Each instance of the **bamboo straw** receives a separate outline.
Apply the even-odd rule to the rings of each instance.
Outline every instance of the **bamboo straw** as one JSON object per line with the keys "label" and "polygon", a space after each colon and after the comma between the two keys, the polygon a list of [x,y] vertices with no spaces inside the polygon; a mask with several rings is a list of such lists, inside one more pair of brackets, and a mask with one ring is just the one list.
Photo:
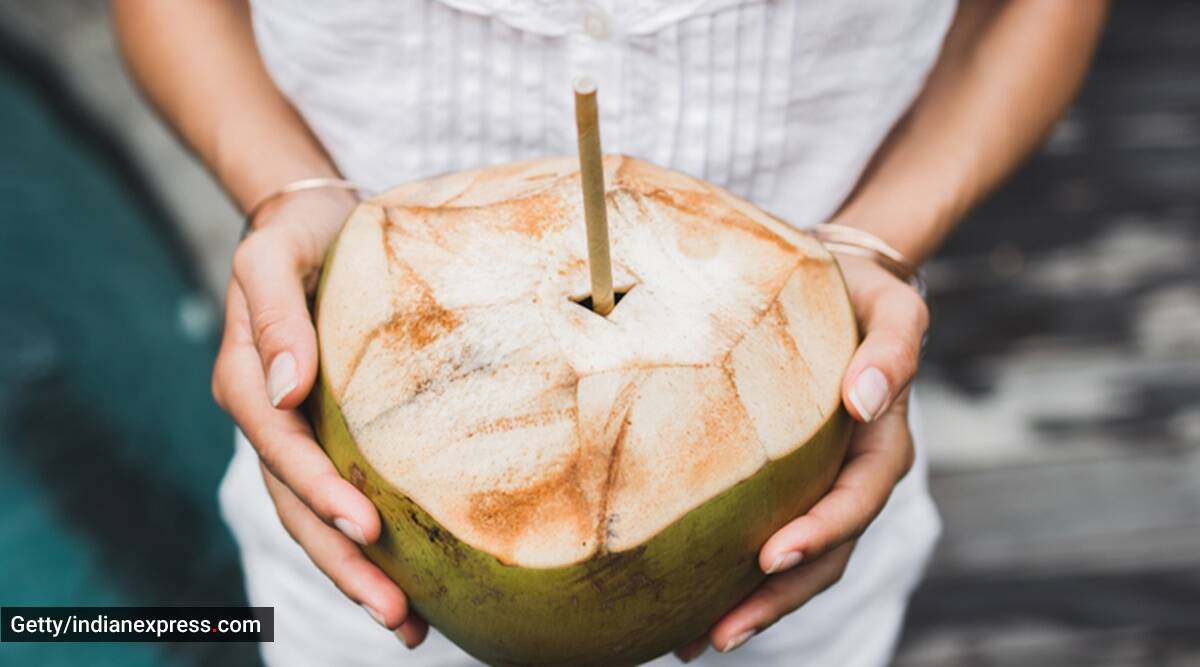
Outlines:
{"label": "bamboo straw", "polygon": [[606,209],[606,201],[595,82],[586,76],[574,80],[576,122],[578,134],[578,146],[588,244],[588,250],[593,311],[603,316],[609,315],[615,305]]}

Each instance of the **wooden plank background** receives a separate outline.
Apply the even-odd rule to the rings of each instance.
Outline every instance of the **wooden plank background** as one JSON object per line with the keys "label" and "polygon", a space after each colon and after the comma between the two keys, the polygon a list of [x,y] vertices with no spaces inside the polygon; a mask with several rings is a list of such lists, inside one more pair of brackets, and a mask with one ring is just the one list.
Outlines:
{"label": "wooden plank background", "polygon": [[934,470],[932,485],[946,528],[928,579],[915,596],[898,663],[908,665],[1200,665],[1200,2],[1121,3],[1116,4],[1096,64],[1079,99],[1042,151],[1007,186],[965,222],[931,269],[934,317],[921,388]]}

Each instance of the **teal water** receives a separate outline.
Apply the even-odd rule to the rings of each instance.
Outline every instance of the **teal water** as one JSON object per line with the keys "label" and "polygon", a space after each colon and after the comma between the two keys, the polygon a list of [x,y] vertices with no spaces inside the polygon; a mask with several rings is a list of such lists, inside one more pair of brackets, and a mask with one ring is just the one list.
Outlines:
{"label": "teal water", "polygon": [[[216,313],[199,289],[159,210],[139,186],[136,175],[71,102],[9,54],[0,70],[0,605],[64,605],[245,604],[234,546],[217,513],[215,491],[232,447],[232,426],[212,402],[208,379],[217,344]],[[136,665],[254,664],[254,646],[229,644],[8,644],[0,644],[0,665]]]}

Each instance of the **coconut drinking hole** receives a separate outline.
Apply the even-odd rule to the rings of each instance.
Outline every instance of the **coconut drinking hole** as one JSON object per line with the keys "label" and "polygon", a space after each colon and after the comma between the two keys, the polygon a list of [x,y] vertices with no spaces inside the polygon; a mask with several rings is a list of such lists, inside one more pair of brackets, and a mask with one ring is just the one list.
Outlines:
{"label": "coconut drinking hole", "polygon": [[[630,292],[636,285],[627,286],[614,288],[614,303],[613,310],[606,315],[599,316],[606,318],[616,312],[616,309],[626,294]],[[590,293],[585,295],[568,297],[572,302],[587,309],[593,313],[599,315],[594,309],[592,296]]]}

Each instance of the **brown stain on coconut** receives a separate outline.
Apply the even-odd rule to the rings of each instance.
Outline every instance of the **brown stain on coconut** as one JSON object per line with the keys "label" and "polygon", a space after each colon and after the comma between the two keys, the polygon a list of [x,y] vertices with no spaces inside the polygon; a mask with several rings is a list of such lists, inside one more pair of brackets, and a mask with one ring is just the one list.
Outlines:
{"label": "brown stain on coconut", "polygon": [[470,438],[482,435],[527,428],[533,428],[543,426],[562,421],[575,421],[577,417],[577,411],[575,407],[565,409],[537,412],[499,418],[476,426],[467,433],[466,437]]}
{"label": "brown stain on coconut", "polygon": [[[570,222],[570,217],[557,190],[552,184],[532,192],[498,203],[493,202],[474,204],[451,205],[453,200],[437,206],[398,202],[392,206],[422,223],[429,235],[439,241],[443,235],[438,227],[457,228],[466,231],[476,228],[486,231],[506,229],[534,239],[540,239],[549,233],[564,230]],[[403,228],[389,216],[385,224],[396,229]],[[507,219],[508,224],[503,226],[497,225],[497,220]],[[395,260],[395,254],[392,250],[388,259]],[[436,226],[430,223],[430,219],[438,219]]]}
{"label": "brown stain on coconut", "polygon": [[509,561],[512,544],[528,530],[536,526],[571,521],[579,535],[588,535],[592,532],[594,516],[584,486],[587,476],[585,466],[581,461],[582,454],[577,450],[559,471],[523,488],[473,493],[467,500],[468,518],[476,528],[503,543],[504,556],[496,555],[503,562]]}
{"label": "brown stain on coconut", "polygon": [[514,200],[506,207],[511,210],[512,230],[529,237],[539,239],[549,233],[565,229],[568,223],[568,215],[556,193],[552,191],[544,191],[530,196]]}
{"label": "brown stain on coconut", "polygon": [[366,483],[367,479],[365,474],[361,467],[359,467],[357,463],[351,463],[348,476],[350,483],[354,486],[361,492],[366,492]]}
{"label": "brown stain on coconut", "polygon": [[[800,350],[795,339],[790,332],[790,322],[780,296],[775,301],[769,309],[768,316],[775,318],[775,324],[772,328],[772,333],[783,345],[788,355],[789,361],[803,368],[807,378],[814,382],[816,377],[806,357]],[[814,404],[818,413],[823,419],[826,415],[826,410],[819,404]]]}
{"label": "brown stain on coconut", "polygon": [[443,335],[456,329],[461,323],[460,316],[444,307],[437,301],[429,284],[406,262],[389,252],[389,268],[404,274],[399,279],[407,289],[416,289],[416,299],[396,296],[396,309],[388,321],[370,333],[374,335],[386,335],[392,345],[423,349]]}
{"label": "brown stain on coconut", "polygon": [[640,377],[630,381],[622,388],[614,402],[608,418],[609,422],[603,431],[608,432],[612,420],[619,419],[620,423],[606,458],[598,464],[604,468],[604,475],[596,522],[596,540],[601,549],[605,551],[608,540],[613,537],[615,518],[610,515],[609,505],[613,490],[617,486],[620,468],[631,423],[631,416],[630,412],[635,401],[640,395]]}
{"label": "brown stain on coconut", "polygon": [[337,390],[337,395],[341,396],[351,384],[363,359],[373,343],[381,339],[386,343],[399,349],[420,350],[430,345],[442,336],[455,330],[462,323],[459,315],[441,305],[433,296],[431,288],[407,263],[397,257],[391,245],[389,235],[383,234],[389,271],[397,271],[403,274],[402,280],[411,288],[415,288],[419,292],[416,299],[399,299],[394,312],[388,319],[368,332],[350,360],[345,382]]}
{"label": "brown stain on coconut", "polygon": [[560,264],[558,271],[558,276],[565,276],[579,274],[585,274],[588,268],[587,260],[584,258],[574,257]]}
{"label": "brown stain on coconut", "polygon": [[429,293],[425,291],[411,309],[397,313],[381,328],[391,344],[408,349],[423,349],[441,337],[457,328],[462,323],[457,314],[441,306]]}
{"label": "brown stain on coconut", "polygon": [[[721,369],[728,392],[721,397],[710,397],[705,403],[701,411],[701,419],[694,440],[684,449],[696,455],[682,472],[687,485],[698,488],[719,475],[719,471],[728,465],[729,456],[735,453],[730,450],[729,443],[745,440],[741,433],[749,419],[741,402],[731,371],[722,364]],[[757,442],[757,435],[751,438]]]}
{"label": "brown stain on coconut", "polygon": [[711,192],[691,190],[668,190],[656,188],[640,194],[661,206],[669,207],[686,216],[675,220],[679,227],[679,247],[686,256],[697,256],[687,249],[688,244],[701,248],[719,243],[712,233],[718,230],[739,231],[761,241],[769,243],[789,254],[797,253],[795,246],[769,228],[741,213],[728,213],[728,207],[719,196]]}
{"label": "brown stain on coconut", "polygon": [[[388,320],[369,332],[351,360],[347,376],[346,387],[350,383],[361,364],[363,358],[373,342],[382,338],[386,344],[402,349],[423,349],[441,337],[457,328],[462,321],[453,311],[447,310],[426,293],[418,301],[413,308],[394,313]],[[339,394],[345,391],[344,386],[340,389]]]}
{"label": "brown stain on coconut", "polygon": [[[679,241],[681,253],[693,257],[706,257],[710,250],[706,244],[712,243],[711,234],[714,228],[736,229],[762,241],[769,242],[787,253],[796,253],[795,246],[768,227],[741,213],[729,211],[730,205],[720,191],[715,187],[681,174],[672,174],[666,179],[662,171],[648,168],[647,164],[635,159],[624,157],[615,173],[615,186],[645,198],[697,219],[698,224],[686,225],[688,235],[697,239],[685,239],[682,232]],[[708,241],[699,238],[707,237]]]}
{"label": "brown stain on coconut", "polygon": [[[442,336],[458,327],[460,323],[458,316],[430,299],[430,303],[423,303],[414,311],[407,311],[395,314],[385,323],[368,332],[348,364],[349,371],[343,384],[337,388],[337,395],[342,396],[351,384],[361,364],[372,344],[379,340],[388,345],[404,350],[412,349],[417,350],[428,346]],[[414,396],[428,389],[431,379],[415,380]]]}

